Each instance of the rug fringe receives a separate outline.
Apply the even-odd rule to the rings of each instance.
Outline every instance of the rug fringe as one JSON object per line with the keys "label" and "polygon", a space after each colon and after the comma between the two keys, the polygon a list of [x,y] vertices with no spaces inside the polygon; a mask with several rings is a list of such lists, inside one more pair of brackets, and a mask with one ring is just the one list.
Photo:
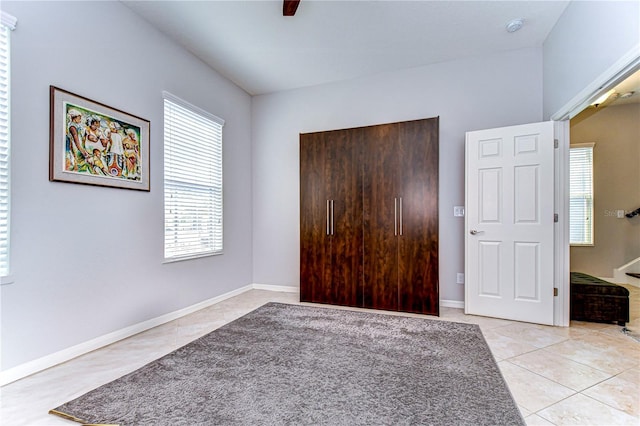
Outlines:
{"label": "rug fringe", "polygon": [[117,424],[106,424],[92,423],[88,423],[84,420],[78,418],[74,416],[53,409],[48,412],[50,414],[59,416],[68,420],[83,424],[81,425],[84,426],[120,426]]}

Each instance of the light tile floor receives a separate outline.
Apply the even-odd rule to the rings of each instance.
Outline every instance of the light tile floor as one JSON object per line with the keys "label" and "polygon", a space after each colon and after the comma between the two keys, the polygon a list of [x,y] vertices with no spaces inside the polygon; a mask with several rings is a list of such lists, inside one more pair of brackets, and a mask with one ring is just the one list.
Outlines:
{"label": "light tile floor", "polygon": [[[570,328],[549,327],[491,318],[465,315],[461,309],[441,308],[441,320],[478,324],[528,425],[640,425],[640,342],[622,333],[620,326],[573,321]],[[0,423],[7,426],[32,425],[71,425],[75,423],[47,414],[48,410],[133,370],[237,318],[269,301],[299,304],[297,294],[252,290],[192,314],[90,353],[8,385],[0,389]],[[628,286],[632,293],[632,301],[630,329],[640,332],[640,288]],[[414,315],[390,313],[396,315]]]}

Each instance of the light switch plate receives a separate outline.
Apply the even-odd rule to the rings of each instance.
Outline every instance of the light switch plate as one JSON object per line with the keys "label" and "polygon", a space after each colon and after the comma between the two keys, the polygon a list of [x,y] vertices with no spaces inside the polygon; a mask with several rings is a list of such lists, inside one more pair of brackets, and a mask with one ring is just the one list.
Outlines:
{"label": "light switch plate", "polygon": [[456,279],[456,283],[459,284],[464,284],[464,273],[457,273]]}
{"label": "light switch plate", "polygon": [[465,213],[465,210],[464,206],[454,206],[454,217],[464,217]]}

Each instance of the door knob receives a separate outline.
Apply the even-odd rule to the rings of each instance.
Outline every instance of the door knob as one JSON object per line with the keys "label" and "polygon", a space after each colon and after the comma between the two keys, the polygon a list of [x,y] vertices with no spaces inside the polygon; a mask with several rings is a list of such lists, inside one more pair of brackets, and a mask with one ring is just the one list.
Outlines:
{"label": "door knob", "polygon": [[471,231],[470,229],[470,234],[472,235],[476,235],[481,232],[482,232],[484,231],[480,231],[472,229]]}

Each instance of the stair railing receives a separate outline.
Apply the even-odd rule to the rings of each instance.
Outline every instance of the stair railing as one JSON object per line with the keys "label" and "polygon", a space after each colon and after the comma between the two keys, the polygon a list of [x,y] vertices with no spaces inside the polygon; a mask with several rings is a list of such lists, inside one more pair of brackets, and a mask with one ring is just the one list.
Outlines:
{"label": "stair railing", "polygon": [[637,215],[640,215],[640,208],[639,208],[635,210],[630,212],[625,215],[627,218],[631,218]]}

